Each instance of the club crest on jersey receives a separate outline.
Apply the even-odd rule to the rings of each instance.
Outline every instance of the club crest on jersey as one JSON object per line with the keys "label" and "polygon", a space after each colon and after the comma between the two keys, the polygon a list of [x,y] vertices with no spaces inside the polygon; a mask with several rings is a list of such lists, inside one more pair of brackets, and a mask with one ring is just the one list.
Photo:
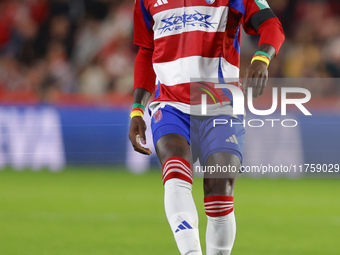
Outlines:
{"label": "club crest on jersey", "polygon": [[163,111],[159,110],[154,114],[154,123],[158,123],[162,118],[162,112]]}
{"label": "club crest on jersey", "polygon": [[256,3],[261,10],[265,9],[270,8],[270,7],[267,1],[265,0],[255,0]]}
{"label": "club crest on jersey", "polygon": [[207,4],[211,4],[210,5],[214,3],[216,1],[214,0],[205,0]]}

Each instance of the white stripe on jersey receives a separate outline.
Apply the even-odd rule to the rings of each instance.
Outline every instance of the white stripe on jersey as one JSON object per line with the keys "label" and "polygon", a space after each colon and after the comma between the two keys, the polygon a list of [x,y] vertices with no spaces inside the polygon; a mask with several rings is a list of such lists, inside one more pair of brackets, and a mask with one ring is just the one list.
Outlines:
{"label": "white stripe on jersey", "polygon": [[[218,74],[220,58],[209,58],[198,56],[190,56],[192,57],[181,58],[174,61],[161,63],[154,63],[153,65],[155,72],[161,83],[167,86],[172,86],[184,83],[190,83],[194,79],[202,79],[199,81],[209,81],[212,79],[216,79],[220,76]],[[223,74],[223,77],[234,78],[239,77],[239,68],[229,63],[222,57],[221,65]]]}
{"label": "white stripe on jersey", "polygon": [[199,31],[212,32],[225,32],[227,20],[228,12],[228,6],[213,7],[195,6],[191,7],[187,7],[171,9],[162,11],[153,15],[153,19],[155,23],[153,27],[154,35],[155,40],[159,38],[172,35],[179,34],[183,32]]}

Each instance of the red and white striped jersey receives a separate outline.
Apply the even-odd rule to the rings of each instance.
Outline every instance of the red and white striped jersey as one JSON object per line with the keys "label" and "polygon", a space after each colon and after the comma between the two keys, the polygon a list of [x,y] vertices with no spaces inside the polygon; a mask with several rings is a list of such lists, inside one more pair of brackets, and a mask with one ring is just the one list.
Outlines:
{"label": "red and white striped jersey", "polygon": [[[156,74],[156,89],[154,101],[150,105],[150,109],[163,101],[189,114],[190,96],[190,82],[194,80],[205,82],[214,79],[220,82],[226,79],[234,79],[238,80],[240,64],[240,26],[243,25],[244,30],[249,34],[256,35],[259,27],[267,20],[275,17],[266,0],[136,0],[134,14],[134,43],[142,47],[153,49],[153,56],[152,61],[154,70]],[[222,100],[230,105],[230,100]],[[211,99],[207,104],[214,104]],[[231,95],[224,93],[226,98]],[[241,86],[236,81],[235,86]]]}

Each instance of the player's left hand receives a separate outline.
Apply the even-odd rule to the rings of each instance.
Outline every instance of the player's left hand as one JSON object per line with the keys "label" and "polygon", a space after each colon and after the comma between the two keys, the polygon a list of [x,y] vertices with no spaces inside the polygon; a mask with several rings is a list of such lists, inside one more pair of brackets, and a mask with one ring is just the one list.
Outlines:
{"label": "player's left hand", "polygon": [[244,84],[243,85],[243,91],[247,96],[248,87],[252,87],[253,89],[253,98],[256,98],[262,95],[267,84],[268,78],[268,73],[267,64],[261,61],[255,60],[246,70],[246,79]]}

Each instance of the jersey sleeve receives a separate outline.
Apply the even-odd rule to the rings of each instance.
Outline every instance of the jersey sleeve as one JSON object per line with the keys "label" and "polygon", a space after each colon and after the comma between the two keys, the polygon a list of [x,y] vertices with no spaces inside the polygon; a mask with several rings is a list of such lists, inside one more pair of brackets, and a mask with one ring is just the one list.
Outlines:
{"label": "jersey sleeve", "polygon": [[244,14],[242,20],[243,27],[246,33],[251,35],[255,35],[259,34],[258,31],[261,25],[268,20],[272,18],[277,18],[276,16],[270,8],[270,7],[266,0],[243,0],[244,5],[245,9]]}
{"label": "jersey sleeve", "polygon": [[242,22],[245,32],[251,35],[260,35],[259,45],[263,44],[267,44],[272,45],[275,49],[277,55],[285,39],[285,38],[282,26],[279,20],[270,8],[270,7],[266,0],[243,0],[245,7],[244,14],[242,18]]}
{"label": "jersey sleeve", "polygon": [[144,0],[136,0],[135,2],[134,13],[134,44],[145,48],[152,49],[154,48],[153,37],[152,25],[153,21],[152,16],[147,10],[145,6]]}
{"label": "jersey sleeve", "polygon": [[138,88],[142,88],[147,90],[152,94],[155,89],[155,86],[156,76],[154,72],[152,62],[153,50],[146,48],[140,47],[140,48],[136,57],[135,63],[134,76],[134,90]]}

